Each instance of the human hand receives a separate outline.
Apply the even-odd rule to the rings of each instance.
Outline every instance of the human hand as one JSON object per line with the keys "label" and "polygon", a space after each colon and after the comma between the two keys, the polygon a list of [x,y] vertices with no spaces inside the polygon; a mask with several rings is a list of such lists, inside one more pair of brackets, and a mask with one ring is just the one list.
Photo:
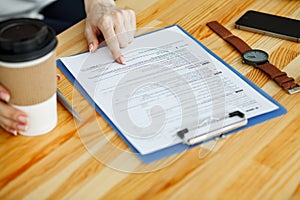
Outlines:
{"label": "human hand", "polygon": [[125,60],[121,52],[120,48],[123,48],[133,41],[135,31],[136,27],[136,19],[134,11],[127,9],[120,8],[116,6],[113,0],[85,0],[85,8],[87,17],[86,20],[85,32],[85,36],[88,42],[90,52],[95,52],[98,47],[99,47],[100,43],[97,37],[102,34],[108,47],[110,50],[114,59],[121,64],[125,64]]}
{"label": "human hand", "polygon": [[15,108],[8,104],[10,97],[9,93],[6,88],[5,88],[0,83],[0,126],[6,130],[14,135],[17,135],[18,131],[26,131],[27,129],[27,121],[28,116],[23,112]]}

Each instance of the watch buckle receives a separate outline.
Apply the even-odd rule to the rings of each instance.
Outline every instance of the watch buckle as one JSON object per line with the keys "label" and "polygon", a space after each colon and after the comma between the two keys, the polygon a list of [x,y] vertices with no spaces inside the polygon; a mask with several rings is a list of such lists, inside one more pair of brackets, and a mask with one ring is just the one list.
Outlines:
{"label": "watch buckle", "polygon": [[290,94],[294,94],[298,92],[300,92],[300,87],[297,83],[297,87],[290,89],[289,89],[286,91]]}

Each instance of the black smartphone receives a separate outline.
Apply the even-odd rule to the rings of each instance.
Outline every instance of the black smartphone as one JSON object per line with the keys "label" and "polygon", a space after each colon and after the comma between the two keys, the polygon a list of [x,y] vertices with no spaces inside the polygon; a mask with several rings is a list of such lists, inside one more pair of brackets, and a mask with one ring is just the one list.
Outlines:
{"label": "black smartphone", "polygon": [[252,10],[249,10],[240,18],[236,21],[235,26],[237,28],[243,30],[259,33],[272,36],[281,38],[294,41],[296,42],[300,42],[300,20],[293,19],[275,15],[260,12]]}

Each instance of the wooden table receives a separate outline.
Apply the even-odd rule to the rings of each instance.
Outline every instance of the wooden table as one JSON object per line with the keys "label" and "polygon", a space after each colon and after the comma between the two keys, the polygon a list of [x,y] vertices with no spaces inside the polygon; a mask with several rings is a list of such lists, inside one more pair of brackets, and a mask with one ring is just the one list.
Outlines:
{"label": "wooden table", "polygon": [[[300,0],[222,0],[191,1],[181,0],[153,0],[149,1],[131,0],[116,0],[117,5],[135,10],[137,15],[137,33],[164,27],[175,23],[181,26],[206,46],[273,97],[287,109],[287,114],[231,135],[225,139],[217,142],[210,142],[178,155],[147,165],[141,163],[135,156],[131,154],[124,143],[87,102],[64,76],[58,86],[84,118],[82,123],[78,122],[58,103],[58,125],[51,133],[39,137],[12,136],[0,129],[0,199],[165,199],[300,199],[300,94],[289,95],[266,76],[252,67],[242,64],[240,55],[205,25],[208,21],[217,20],[253,47],[266,50],[269,54],[272,63],[300,82],[300,44],[293,42],[234,29],[234,22],[246,11],[252,9],[294,18],[300,19]],[[87,45],[83,34],[84,20],[58,36],[57,58],[87,51]],[[107,137],[99,136],[100,126]]]}

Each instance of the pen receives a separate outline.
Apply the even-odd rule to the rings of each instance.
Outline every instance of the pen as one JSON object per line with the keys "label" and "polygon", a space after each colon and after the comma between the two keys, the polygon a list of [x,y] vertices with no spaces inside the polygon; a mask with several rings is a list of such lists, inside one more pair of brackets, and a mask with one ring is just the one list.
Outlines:
{"label": "pen", "polygon": [[59,89],[57,87],[57,96],[60,103],[72,114],[75,118],[81,122],[82,120],[81,116],[80,116],[68,101],[63,95]]}

